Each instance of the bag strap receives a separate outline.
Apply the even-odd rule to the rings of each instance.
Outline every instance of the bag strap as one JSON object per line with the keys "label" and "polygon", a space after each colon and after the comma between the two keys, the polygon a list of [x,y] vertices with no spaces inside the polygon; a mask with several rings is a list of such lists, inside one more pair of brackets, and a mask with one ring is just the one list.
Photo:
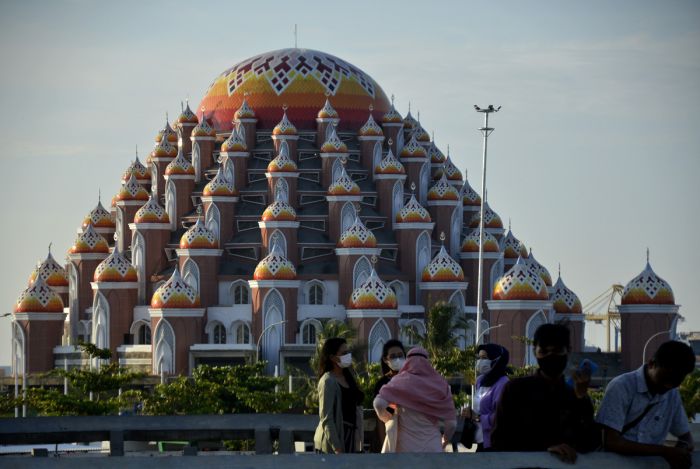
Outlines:
{"label": "bag strap", "polygon": [[659,401],[652,403],[648,404],[642,413],[632,421],[624,425],[621,431],[621,435],[625,433],[639,424],[641,421],[647,414]]}

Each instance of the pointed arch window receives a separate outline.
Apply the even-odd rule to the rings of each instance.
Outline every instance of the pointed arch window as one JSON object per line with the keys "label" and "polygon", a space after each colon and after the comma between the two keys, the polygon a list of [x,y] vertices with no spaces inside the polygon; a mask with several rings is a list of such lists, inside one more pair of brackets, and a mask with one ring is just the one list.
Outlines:
{"label": "pointed arch window", "polygon": [[283,299],[278,291],[273,289],[268,294],[264,302],[264,313],[263,330],[268,330],[263,337],[263,356],[267,363],[267,372],[271,375],[280,364],[280,349],[284,342],[284,324],[280,324],[283,321],[285,312]]}
{"label": "pointed arch window", "polygon": [[419,200],[422,205],[425,205],[427,202],[427,194],[429,189],[430,175],[430,163],[425,163],[422,167],[420,172],[419,181]]}
{"label": "pointed arch window", "polygon": [[233,328],[234,332],[234,339],[236,344],[250,344],[250,328],[247,322],[239,321],[234,324]]}
{"label": "pointed arch window", "polygon": [[287,244],[286,239],[283,233],[279,230],[275,230],[272,234],[270,238],[269,244],[269,248],[270,252],[272,251],[275,246],[283,253],[286,258],[287,256]]}
{"label": "pointed arch window", "polygon": [[346,202],[341,211],[341,227],[340,234],[344,233],[347,229],[351,227],[355,220],[356,216],[356,212],[354,204],[351,202]]}
{"label": "pointed arch window", "polygon": [[213,233],[217,240],[220,240],[220,212],[217,206],[212,202],[206,210],[205,221],[205,227]]}
{"label": "pointed arch window", "polygon": [[134,231],[132,245],[132,261],[137,274],[138,287],[137,294],[139,304],[144,304],[146,301],[146,283],[145,260],[145,241],[142,234],[138,231]]}
{"label": "pointed arch window", "polygon": [[369,355],[368,359],[369,363],[373,363],[381,361],[383,345],[391,338],[391,335],[389,329],[383,319],[379,319],[374,324],[370,332],[368,340],[368,349]]}
{"label": "pointed arch window", "polygon": [[342,168],[343,166],[339,158],[335,158],[335,160],[332,167],[332,181],[336,181],[340,176],[342,173]]}
{"label": "pointed arch window", "polygon": [[274,200],[281,200],[285,202],[289,202],[289,187],[287,182],[285,178],[279,177],[275,183]]}
{"label": "pointed arch window", "polygon": [[110,346],[109,341],[109,317],[110,313],[109,308],[109,304],[104,296],[101,292],[97,292],[93,305],[92,338],[93,344],[99,348],[107,348]]}
{"label": "pointed arch window", "polygon": [[376,167],[381,163],[382,157],[382,145],[380,141],[377,141],[374,146],[373,153],[373,162],[372,166],[373,174]]}
{"label": "pointed arch window", "polygon": [[392,221],[395,221],[397,215],[403,207],[403,181],[397,181],[394,185],[393,189],[392,198]]}
{"label": "pointed arch window", "polygon": [[227,340],[225,327],[222,324],[218,323],[214,325],[212,332],[212,344],[226,344]]}
{"label": "pointed arch window", "polygon": [[198,142],[194,142],[192,149],[192,165],[195,171],[195,182],[200,182],[202,178],[201,161],[201,152],[200,147]]}
{"label": "pointed arch window", "polygon": [[235,186],[235,165],[233,159],[227,157],[224,161],[224,178],[229,182]]}
{"label": "pointed arch window", "polygon": [[419,284],[421,281],[422,273],[424,269],[429,263],[431,259],[431,244],[430,237],[427,232],[423,232],[419,237],[416,242],[416,280],[417,295],[419,292]]}
{"label": "pointed arch window", "polygon": [[353,289],[355,289],[361,285],[366,281],[370,274],[371,270],[371,266],[367,258],[363,256],[356,263],[354,267],[353,276]]}
{"label": "pointed arch window", "polygon": [[175,335],[172,327],[166,319],[161,319],[156,326],[154,337],[155,349],[154,355],[153,370],[155,374],[172,374],[175,370]]}
{"label": "pointed arch window", "polygon": [[311,345],[316,344],[318,336],[322,328],[320,322],[316,320],[311,319],[305,321],[302,325],[301,330],[301,334],[302,344]]}
{"label": "pointed arch window", "polygon": [[242,281],[238,281],[233,284],[231,288],[231,295],[233,300],[233,304],[235,305],[250,304],[249,294],[249,290],[246,283]]}
{"label": "pointed arch window", "polygon": [[452,216],[450,234],[450,254],[453,256],[458,256],[461,248],[461,243],[460,245],[461,238],[463,219],[463,211],[462,204],[458,204],[458,205],[453,212]]}
{"label": "pointed arch window", "polygon": [[322,305],[324,298],[324,288],[323,284],[317,281],[313,281],[308,284],[307,290],[307,304],[314,305]]}
{"label": "pointed arch window", "polygon": [[174,181],[169,178],[166,184],[165,197],[165,208],[169,218],[170,222],[170,226],[171,230],[177,230],[177,224],[176,207],[177,203],[176,188]]}
{"label": "pointed arch window", "polygon": [[159,177],[158,168],[156,164],[152,164],[151,167],[151,188],[154,198],[157,198],[159,194],[158,193],[158,179]]}
{"label": "pointed arch window", "polygon": [[183,266],[182,272],[183,280],[192,288],[197,292],[201,291],[200,290],[200,272],[197,264],[191,259],[187,259]]}
{"label": "pointed arch window", "polygon": [[[526,337],[531,340],[534,338],[535,331],[542,325],[548,323],[547,318],[542,310],[540,310],[533,314],[526,324]],[[525,344],[526,352],[526,365],[532,366],[537,363],[533,348],[530,344]]]}

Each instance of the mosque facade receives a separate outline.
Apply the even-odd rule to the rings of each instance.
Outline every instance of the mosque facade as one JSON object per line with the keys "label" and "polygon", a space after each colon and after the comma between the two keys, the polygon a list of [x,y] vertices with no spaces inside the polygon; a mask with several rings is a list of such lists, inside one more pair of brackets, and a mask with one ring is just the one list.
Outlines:
{"label": "mosque facade", "polygon": [[[81,340],[111,350],[114,362],[155,375],[189,374],[198,364],[231,364],[258,358],[268,361],[268,372],[284,372],[286,366],[305,367],[325,321],[345,321],[356,329],[362,358],[376,363],[386,340],[400,337],[409,347],[414,339],[407,331],[425,332],[425,312],[437,302],[447,302],[468,323],[459,345],[475,343],[481,197],[412,113],[402,116],[378,84],[362,70],[332,55],[307,49],[285,49],[254,56],[221,73],[210,86],[195,114],[188,104],[172,124],[166,120],[143,164],[137,156],[121,176],[121,187],[107,207],[100,201],[84,218],[62,266],[51,253],[36,267],[14,307],[12,327],[13,368],[20,374],[43,372],[56,367],[90,367],[77,345]],[[580,299],[558,277],[557,282],[485,201],[483,252],[484,263],[482,339],[509,347],[514,365],[534,364],[528,340],[542,323],[564,321],[571,327],[574,352],[583,350],[584,318]],[[670,286],[648,266],[625,287],[621,307],[623,367],[638,367],[645,342],[651,337],[650,350],[674,335],[679,312]]]}

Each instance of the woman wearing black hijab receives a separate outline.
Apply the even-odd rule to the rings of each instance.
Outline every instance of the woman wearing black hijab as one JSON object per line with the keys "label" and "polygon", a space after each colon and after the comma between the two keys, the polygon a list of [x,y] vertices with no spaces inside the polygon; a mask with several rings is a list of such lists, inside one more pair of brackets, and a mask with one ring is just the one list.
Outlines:
{"label": "woman wearing black hijab", "polygon": [[497,344],[484,344],[477,347],[478,358],[476,362],[476,369],[478,377],[476,382],[475,393],[473,397],[472,407],[479,425],[475,439],[481,448],[489,449],[491,445],[491,432],[494,426],[496,410],[504,387],[508,380],[506,373],[509,357],[509,353],[507,349]]}

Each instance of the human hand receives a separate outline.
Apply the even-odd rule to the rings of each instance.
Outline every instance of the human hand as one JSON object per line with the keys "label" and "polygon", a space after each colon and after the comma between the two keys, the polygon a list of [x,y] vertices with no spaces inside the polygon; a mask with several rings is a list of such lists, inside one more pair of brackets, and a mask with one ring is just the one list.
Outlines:
{"label": "human hand", "polygon": [[450,443],[449,440],[446,439],[444,435],[442,435],[441,441],[443,452],[448,445]]}
{"label": "human hand", "polygon": [[577,397],[580,398],[587,396],[590,384],[591,378],[591,370],[590,366],[585,366],[585,365],[579,369],[575,370],[572,375],[572,379],[574,384],[574,390]]}
{"label": "human hand", "polygon": [[555,455],[564,462],[572,464],[575,463],[577,456],[576,450],[572,447],[565,443],[560,444],[552,446],[546,449],[547,451]]}
{"label": "human hand", "polygon": [[692,467],[692,454],[688,448],[678,447],[664,447],[664,450],[662,454],[663,458],[667,461],[672,469],[686,469]]}

